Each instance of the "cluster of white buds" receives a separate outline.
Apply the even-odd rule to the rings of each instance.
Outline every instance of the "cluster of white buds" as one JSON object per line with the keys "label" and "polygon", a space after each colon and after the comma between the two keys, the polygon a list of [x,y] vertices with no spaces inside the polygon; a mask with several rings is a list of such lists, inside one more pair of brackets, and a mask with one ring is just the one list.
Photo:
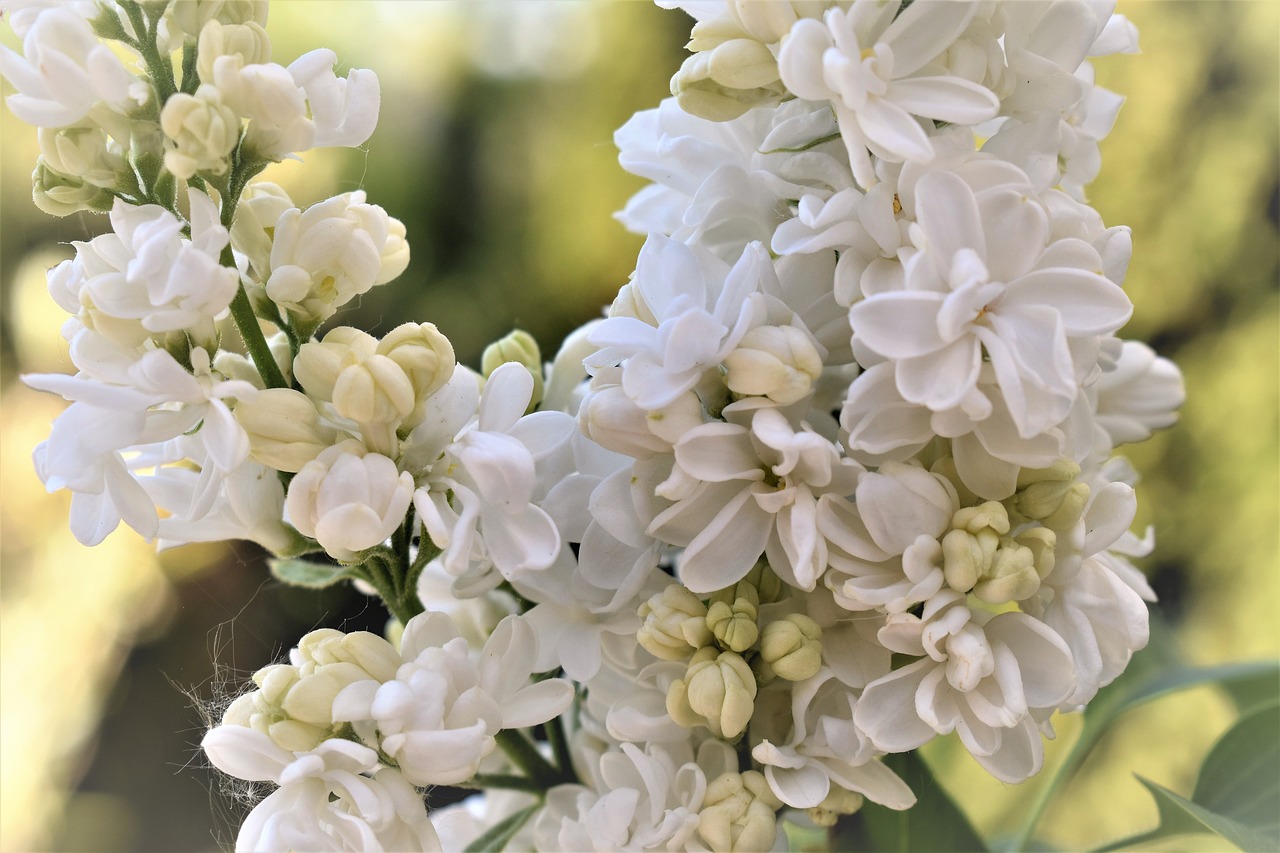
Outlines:
{"label": "cluster of white buds", "polygon": [[[352,579],[380,595],[404,632],[398,640],[321,630],[303,638],[287,663],[264,668],[203,744],[215,766],[239,778],[278,785],[241,828],[239,849],[430,849],[440,846],[418,788],[458,784],[518,790],[437,822],[476,830],[458,846],[512,842],[541,849],[777,850],[788,808],[825,827],[869,801],[906,810],[916,798],[882,759],[952,732],[997,779],[1016,783],[1038,772],[1053,713],[1081,708],[1146,644],[1148,585],[1127,559],[1151,548],[1129,531],[1136,509],[1132,471],[1112,451],[1173,423],[1183,390],[1176,366],[1116,334],[1133,311],[1123,286],[1132,244],[1126,227],[1106,226],[1082,194],[1121,99],[1095,86],[1088,57],[1136,50],[1135,28],[1094,0],[723,0],[671,2],[697,19],[670,101],[635,116],[615,134],[624,168],[651,180],[618,217],[648,240],[607,315],[571,335],[549,366],[530,336],[517,331],[486,349],[479,373],[455,363],[453,347],[434,324],[407,322],[380,339],[345,325],[317,334],[343,305],[408,268],[405,228],[357,190],[302,208],[277,186],[252,180],[267,163],[314,146],[364,144],[377,121],[378,79],[363,69],[338,78],[332,51],[314,50],[285,67],[272,62],[265,2],[101,2],[52,6],[2,2],[24,52],[0,51],[14,114],[41,128],[35,202],[50,213],[110,209],[111,232],[84,244],[48,277],[78,374],[27,376],[27,383],[73,401],[35,457],[46,487],[72,490],[72,530],[93,545],[122,521],[163,545],[246,537],[274,551],[277,577],[312,587]],[[230,316],[249,355],[221,347]]]}

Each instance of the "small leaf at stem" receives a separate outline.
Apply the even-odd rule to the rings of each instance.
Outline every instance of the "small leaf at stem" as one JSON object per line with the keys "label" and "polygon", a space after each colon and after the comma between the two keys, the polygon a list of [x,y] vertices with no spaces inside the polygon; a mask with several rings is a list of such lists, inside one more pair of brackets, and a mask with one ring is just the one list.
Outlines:
{"label": "small leaf at stem", "polygon": [[322,589],[344,580],[361,577],[354,567],[314,562],[300,559],[269,559],[268,563],[273,576],[282,581],[291,585],[315,589]]}

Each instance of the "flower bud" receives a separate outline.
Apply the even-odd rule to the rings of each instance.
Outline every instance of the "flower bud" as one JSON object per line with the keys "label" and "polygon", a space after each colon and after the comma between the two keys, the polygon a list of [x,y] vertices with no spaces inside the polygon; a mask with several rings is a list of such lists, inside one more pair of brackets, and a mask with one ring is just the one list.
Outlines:
{"label": "flower bud", "polygon": [[853,814],[860,810],[864,802],[864,797],[860,794],[848,790],[833,782],[830,787],[827,795],[819,805],[806,810],[806,814],[817,826],[827,828],[834,826],[840,816]]}
{"label": "flower bud", "polygon": [[333,400],[336,385],[343,370],[375,354],[378,342],[370,335],[354,327],[339,326],[333,328],[319,341],[312,341],[302,345],[295,360],[294,368],[297,379],[309,396],[318,401],[329,402]]}
{"label": "flower bud", "polygon": [[727,650],[717,655],[714,647],[706,647],[697,651],[691,660],[685,678],[674,681],[668,691],[667,708],[673,719],[684,726],[691,714],[699,723],[707,726],[717,738],[734,739],[744,731],[754,711],[754,701],[757,689],[756,680],[749,666],[739,654]]}
{"label": "flower bud", "polygon": [[161,113],[161,127],[167,139],[164,159],[165,167],[176,177],[186,180],[202,171],[215,175],[225,174],[229,165],[228,157],[240,139],[241,125],[240,116],[223,104],[220,91],[213,85],[201,85],[192,96],[178,92],[167,100]]}
{"label": "flower bud", "polygon": [[777,833],[776,812],[781,806],[762,773],[753,769],[741,773],[725,772],[708,784],[697,828],[699,834],[710,849],[720,851],[755,851],[772,849]]}
{"label": "flower bud", "polygon": [[765,44],[775,44],[781,41],[789,32],[798,19],[796,10],[791,2],[762,3],[757,0],[729,0],[728,7],[731,16],[751,37]]}
{"label": "flower bud", "polygon": [[736,348],[723,360],[727,370],[724,380],[729,389],[739,395],[763,396],[781,405],[788,405],[804,398],[823,371],[822,356],[807,334],[797,326],[761,326],[748,331]]}
{"label": "flower bud", "polygon": [[334,559],[344,562],[355,562],[360,552],[380,544],[399,527],[410,504],[414,488],[413,476],[407,472],[398,472],[392,460],[380,454],[369,452],[359,441],[347,440],[326,450],[303,467],[290,483],[285,504],[287,518],[300,533],[316,540]]}
{"label": "flower bud", "polygon": [[951,530],[941,539],[944,578],[949,586],[958,591],[967,593],[990,568],[999,545],[999,535],[990,530],[983,530],[976,534],[971,534],[963,530]]}
{"label": "flower bud", "polygon": [[448,339],[431,323],[406,323],[389,332],[377,345],[375,353],[388,358],[397,364],[411,382],[416,401],[413,411],[404,421],[403,428],[411,428],[421,422],[425,414],[425,401],[451,379],[456,365],[454,351]]}
{"label": "flower bud", "polygon": [[359,667],[364,674],[364,678],[383,682],[393,680],[402,661],[401,655],[388,641],[373,633],[364,631],[345,633],[332,629],[321,629],[307,633],[290,654],[291,661],[305,677],[322,668],[336,664],[350,664]]}
{"label": "flower bud", "polygon": [[707,607],[682,584],[672,583],[640,605],[637,613],[644,622],[637,633],[637,640],[643,648],[661,659],[675,661],[688,659],[694,652],[711,643],[711,633],[706,623]]}
{"label": "flower bud", "polygon": [[961,508],[954,513],[951,524],[952,528],[976,534],[985,529],[989,529],[999,535],[1009,534],[1011,527],[1007,512],[1002,504],[994,501],[987,501],[980,505]]}
{"label": "flower bud", "polygon": [[1057,537],[1052,530],[1042,527],[1036,527],[1027,530],[1015,537],[1015,541],[1020,545],[1028,548],[1032,553],[1035,570],[1041,581],[1052,572],[1055,565],[1055,549]]}
{"label": "flower bud", "polygon": [[108,189],[116,188],[122,171],[129,167],[119,148],[102,128],[95,125],[78,125],[64,128],[38,128],[38,137],[41,155],[47,167],[62,175],[75,177],[89,184]]}
{"label": "flower bud", "polygon": [[171,18],[174,25],[188,36],[195,37],[201,34],[204,28],[214,23],[235,24],[255,23],[264,27],[268,17],[268,0],[183,0],[170,6]]}
{"label": "flower bud", "polygon": [[789,681],[801,681],[815,675],[822,666],[822,629],[816,621],[804,614],[794,613],[766,625],[761,636],[760,656],[762,660],[776,676]]}
{"label": "flower bud", "polygon": [[767,48],[757,42],[745,40],[732,40],[712,50],[693,54],[687,58],[671,81],[671,90],[681,108],[690,114],[712,121],[729,121],[742,115],[752,108],[778,102],[787,92],[778,77],[776,61]]}
{"label": "flower bud", "polygon": [[52,169],[41,156],[32,175],[33,201],[40,210],[50,215],[62,217],[86,210],[104,212],[111,210],[115,199],[110,191],[92,184],[77,176],[63,174]]}
{"label": "flower bud", "polygon": [[996,553],[989,569],[973,587],[972,592],[979,599],[990,604],[1002,604],[1012,601],[1020,601],[1030,597],[1040,588],[1040,578],[1035,569],[1035,558],[1031,549],[1020,545],[1007,538]]}
{"label": "flower bud", "polygon": [[757,591],[748,583],[730,588],[728,596],[722,592],[714,595],[707,609],[706,624],[722,647],[741,653],[753,646],[760,635],[757,623],[759,600]]}
{"label": "flower bud", "polygon": [[234,409],[234,415],[249,437],[251,457],[275,470],[295,473],[334,443],[337,431],[321,422],[316,405],[305,395],[292,389],[277,388],[264,390],[251,399],[240,401]]}
{"label": "flower bud", "polygon": [[1030,519],[1039,521],[1049,528],[1061,530],[1074,526],[1082,517],[1090,495],[1090,489],[1087,483],[1071,480],[1044,480],[1030,484],[1016,494],[1014,504],[1018,512]]}
{"label": "flower bud", "polygon": [[235,700],[223,715],[222,725],[237,725],[253,729],[267,736],[280,747],[292,751],[303,752],[314,748],[321,742],[335,734],[332,724],[315,725],[290,718],[280,705],[282,698],[287,696],[289,687],[298,681],[297,667],[277,665],[258,671],[255,681],[270,669],[274,688],[270,693],[265,689],[251,691]]}
{"label": "flower bud", "polygon": [[544,392],[543,366],[539,347],[532,336],[521,330],[514,330],[505,337],[491,344],[484,350],[481,361],[481,371],[485,379],[503,363],[514,362],[523,365],[533,377],[534,385],[530,403],[527,411],[531,411],[541,402]]}
{"label": "flower bud", "polygon": [[212,20],[199,31],[197,62],[197,76],[202,83],[212,83],[214,61],[221,56],[238,56],[241,66],[268,63],[271,59],[271,43],[266,30],[256,21],[223,24]]}

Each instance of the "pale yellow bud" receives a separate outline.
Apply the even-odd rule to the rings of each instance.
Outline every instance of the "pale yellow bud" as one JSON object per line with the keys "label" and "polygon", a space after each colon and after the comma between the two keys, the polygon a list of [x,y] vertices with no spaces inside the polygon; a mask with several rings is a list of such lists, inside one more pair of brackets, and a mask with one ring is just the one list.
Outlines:
{"label": "pale yellow bud", "polygon": [[990,530],[1001,536],[1009,533],[1011,526],[1007,511],[1003,505],[994,501],[988,501],[976,506],[961,508],[953,514],[951,528],[975,534],[983,530]]}
{"label": "pale yellow bud", "polygon": [[[778,576],[770,567],[767,560],[762,557],[735,586],[735,590],[744,585],[750,585],[757,592],[757,600],[762,604],[774,603],[780,600],[787,588]],[[735,597],[741,593],[735,591]]]}
{"label": "pale yellow bud", "polygon": [[864,803],[864,799],[862,795],[843,788],[833,782],[826,797],[818,806],[806,810],[806,815],[819,827],[833,827],[840,816],[852,814],[858,811]]}
{"label": "pale yellow bud", "polygon": [[771,849],[776,837],[776,812],[782,806],[769,787],[766,778],[758,771],[750,770],[743,773],[725,772],[709,783],[699,815],[698,833],[713,851],[758,851]]}
{"label": "pale yellow bud", "polygon": [[186,35],[194,37],[201,33],[203,28],[214,22],[229,24],[243,24],[252,22],[265,27],[268,15],[268,0],[180,0],[169,7],[171,22]]}
{"label": "pale yellow bud", "polygon": [[789,32],[798,19],[795,8],[788,2],[758,2],[758,0],[729,0],[728,6],[730,14],[750,36],[766,44],[774,44],[780,42]]}
{"label": "pale yellow bud", "polygon": [[403,222],[389,215],[386,219],[387,236],[381,251],[380,260],[380,268],[373,284],[378,285],[392,281],[407,269],[410,259],[410,248],[406,236],[406,229]]}
{"label": "pale yellow bud", "polygon": [[213,83],[213,67],[215,60],[222,56],[235,56],[239,58],[241,66],[269,63],[271,59],[271,43],[266,30],[255,21],[225,24],[212,20],[199,33],[197,61],[197,76],[202,83]]}
{"label": "pale yellow bud", "polygon": [[681,584],[674,583],[667,586],[663,591],[652,596],[638,608],[638,614],[644,621],[637,633],[637,640],[643,648],[660,659],[676,661],[688,659],[694,652],[712,643],[712,636],[706,622],[707,608],[696,596]]}
{"label": "pale yellow bud", "polygon": [[762,632],[760,654],[761,658],[775,675],[789,681],[801,681],[815,675],[822,666],[822,630],[819,624],[807,615],[795,613],[767,624]]}
{"label": "pale yellow bud", "polygon": [[296,377],[309,396],[320,401],[332,401],[335,387],[341,372],[346,368],[376,353],[377,341],[370,335],[352,327],[339,326],[332,329],[318,342],[309,342],[302,345],[296,358],[294,368]]}
{"label": "pale yellow bud", "polygon": [[382,682],[393,680],[402,660],[400,655],[389,641],[373,633],[362,631],[346,633],[330,629],[322,629],[308,633],[301,639],[291,658],[305,676],[322,667],[340,663],[355,665],[366,673],[366,677]]}
{"label": "pale yellow bud", "polygon": [[754,644],[759,636],[759,629],[757,625],[758,607],[758,596],[754,589],[747,584],[742,587],[743,595],[735,598],[732,602],[722,599],[717,595],[709,604],[707,610],[706,625],[722,646],[736,652],[744,652]]}
{"label": "pale yellow bud", "polygon": [[1000,536],[988,528],[973,535],[962,529],[954,529],[945,534],[942,540],[944,578],[950,587],[961,592],[968,592],[989,569],[999,546]]}
{"label": "pale yellow bud", "polygon": [[[689,55],[671,82],[671,90],[681,108],[693,115],[712,121],[729,121],[742,115],[753,107],[777,103],[786,95],[786,89],[778,78],[775,60],[770,71],[762,56],[750,49],[730,48],[723,62],[713,64],[712,57],[716,49]],[[717,76],[734,80],[759,80],[772,74],[772,82],[742,88],[720,81]],[[768,49],[752,42],[767,53]]]}
{"label": "pale yellow bud", "polygon": [[729,389],[739,395],[763,396],[781,405],[788,405],[805,398],[821,374],[823,367],[821,355],[807,334],[796,326],[761,326],[748,331],[739,344],[725,359],[726,372],[724,380]]}
{"label": "pale yellow bud", "polygon": [[427,399],[446,384],[453,375],[456,365],[454,350],[448,339],[431,323],[406,323],[391,331],[376,345],[376,354],[385,356],[395,362],[409,379],[413,390],[415,401],[412,411],[402,422],[401,429],[410,429],[422,421],[425,416]]}
{"label": "pale yellow bud", "polygon": [[281,388],[261,391],[251,399],[241,401],[234,407],[234,415],[249,437],[251,455],[259,462],[277,470],[295,473],[337,440],[336,430],[320,422],[319,413],[313,401],[299,391]]}
{"label": "pale yellow bud", "polygon": [[175,176],[184,180],[189,179],[198,172],[207,172],[213,175],[225,174],[229,166],[229,156],[239,140],[241,129],[241,118],[231,109],[223,104],[220,90],[211,85],[201,85],[193,96],[182,93],[174,94],[167,100],[161,113],[161,128],[166,136],[165,167]]}
{"label": "pale yellow bud", "polygon": [[1090,488],[1086,483],[1077,481],[1060,481],[1046,480],[1029,485],[1017,494],[1015,500],[1016,509],[1027,518],[1040,521],[1048,527],[1059,530],[1071,527],[1079,521],[1089,500]]}
{"label": "pale yellow bud", "polygon": [[[745,729],[754,711],[754,700],[757,690],[756,680],[749,666],[739,654],[727,650],[716,655],[714,647],[706,647],[695,654],[691,660],[685,679],[673,682],[673,686],[681,684],[687,706],[719,738],[732,739],[738,737]],[[670,711],[671,697],[669,693],[667,706]]]}
{"label": "pale yellow bud", "polygon": [[92,184],[77,176],[61,174],[47,165],[43,158],[39,158],[32,174],[32,197],[35,204],[40,210],[50,215],[62,217],[87,210],[101,212],[109,211],[114,203],[114,197],[110,191]]}
{"label": "pale yellow bud", "polygon": [[534,381],[533,393],[527,411],[532,411],[542,399],[544,392],[543,365],[540,350],[534,338],[522,330],[514,330],[505,337],[491,344],[484,350],[481,361],[481,372],[486,379],[502,364],[512,362],[520,364],[528,370]]}
{"label": "pale yellow bud", "polygon": [[88,124],[61,128],[38,128],[38,139],[41,155],[47,167],[64,176],[73,176],[86,183],[109,189],[118,188],[120,175],[128,166],[121,150],[101,127]]}
{"label": "pale yellow bud", "polygon": [[751,35],[732,17],[727,14],[718,16],[695,22],[691,30],[691,37],[685,48],[694,53],[712,50],[730,40],[747,38]]}
{"label": "pale yellow bud", "polygon": [[991,604],[1002,604],[1012,601],[1020,601],[1030,597],[1040,588],[1040,578],[1035,569],[1033,552],[1028,548],[1006,539],[998,551],[988,572],[974,585],[972,592],[978,599]]}
{"label": "pale yellow bud", "polygon": [[1032,552],[1035,571],[1042,580],[1052,572],[1055,564],[1055,558],[1056,534],[1051,530],[1041,527],[1028,529],[1014,538],[1017,543],[1027,548]]}
{"label": "pale yellow bud", "polygon": [[1079,475],[1081,470],[1079,464],[1068,458],[1061,458],[1052,465],[1046,468],[1021,468],[1017,478],[1017,489],[1023,489],[1035,483],[1047,481],[1074,481]]}

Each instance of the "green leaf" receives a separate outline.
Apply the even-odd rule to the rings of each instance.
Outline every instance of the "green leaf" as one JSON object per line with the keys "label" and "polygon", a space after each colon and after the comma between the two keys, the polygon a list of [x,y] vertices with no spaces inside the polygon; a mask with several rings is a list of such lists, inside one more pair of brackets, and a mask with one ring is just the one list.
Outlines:
{"label": "green leaf", "polygon": [[1215,684],[1244,691],[1246,695],[1255,694],[1275,685],[1280,677],[1280,661],[1264,661],[1202,667],[1150,664],[1153,654],[1134,656],[1132,670],[1099,693],[1084,713],[1084,723],[1077,741],[1054,775],[1040,791],[1022,827],[1009,846],[1011,850],[1025,850],[1035,827],[1052,797],[1074,774],[1093,748],[1121,715],[1135,707],[1176,692],[1205,684]]}
{"label": "green leaf", "polygon": [[315,589],[322,589],[344,580],[362,577],[356,567],[314,562],[300,559],[269,559],[268,562],[272,576],[291,585]]}
{"label": "green leaf", "polygon": [[917,804],[907,811],[895,811],[868,801],[855,815],[841,817],[830,833],[831,850],[873,850],[888,853],[932,853],[942,850],[964,853],[968,851],[987,851],[987,847],[963,813],[936,780],[930,768],[916,752],[885,756],[884,763],[896,772],[911,788],[917,797]]}
{"label": "green leaf", "polygon": [[1203,762],[1193,796],[1190,800],[1140,776],[1139,780],[1154,796],[1159,812],[1159,825],[1151,831],[1113,843],[1102,850],[1112,850],[1178,835],[1212,832],[1244,851],[1270,851],[1280,849],[1280,703],[1273,703],[1242,718],[1215,744]]}
{"label": "green leaf", "polygon": [[501,851],[527,821],[541,806],[540,802],[529,806],[509,816],[496,824],[465,848],[464,853],[489,853],[489,851]]}
{"label": "green leaf", "polygon": [[1213,747],[1201,767],[1192,801],[1215,813],[1247,826],[1271,840],[1268,849],[1280,849],[1280,703],[1273,703],[1241,718]]}

